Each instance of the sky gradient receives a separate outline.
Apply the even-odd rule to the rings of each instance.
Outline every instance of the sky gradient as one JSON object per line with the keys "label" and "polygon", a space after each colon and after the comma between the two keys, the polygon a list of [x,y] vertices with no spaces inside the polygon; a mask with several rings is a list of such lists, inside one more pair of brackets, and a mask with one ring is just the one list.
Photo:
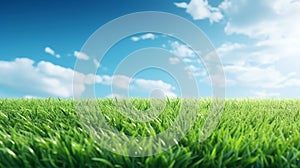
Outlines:
{"label": "sky gradient", "polygon": [[[146,11],[158,11],[171,13],[187,19],[201,29],[212,44],[221,60],[226,79],[226,97],[233,98],[240,97],[263,98],[268,97],[299,98],[300,88],[300,68],[299,64],[300,42],[300,26],[299,22],[300,12],[300,1],[294,0],[277,0],[273,1],[265,0],[216,0],[212,1],[200,0],[187,0],[165,1],[153,0],[149,1],[131,0],[111,0],[99,1],[95,0],[87,1],[80,0],[74,1],[69,0],[63,1],[54,0],[50,1],[31,0],[31,1],[4,0],[0,2],[0,97],[5,98],[59,97],[70,98],[74,97],[73,89],[74,85],[73,78],[74,74],[79,73],[74,68],[76,61],[91,61],[98,69],[96,74],[81,74],[83,79],[77,86],[80,91],[85,90],[89,84],[95,86],[95,93],[96,97],[126,96],[119,94],[114,94],[111,90],[113,84],[116,89],[124,89],[129,85],[128,96],[133,97],[148,97],[158,89],[164,92],[164,96],[181,97],[181,91],[176,79],[166,72],[158,69],[147,69],[131,77],[125,76],[119,76],[114,73],[116,68],[130,53],[145,48],[154,47],[164,49],[171,54],[168,64],[178,66],[181,61],[185,66],[184,71],[197,81],[200,97],[212,97],[210,78],[204,66],[196,59],[197,52],[178,39],[158,33],[152,32],[139,33],[121,40],[109,50],[101,62],[80,50],[92,34],[102,26],[114,19],[132,13]],[[183,33],[189,33],[189,29],[183,29]]]}

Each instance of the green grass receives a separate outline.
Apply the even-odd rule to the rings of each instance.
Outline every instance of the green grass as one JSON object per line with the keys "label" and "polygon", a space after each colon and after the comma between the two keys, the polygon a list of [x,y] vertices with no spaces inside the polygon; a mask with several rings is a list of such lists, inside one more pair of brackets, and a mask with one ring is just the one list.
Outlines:
{"label": "green grass", "polygon": [[[223,114],[217,128],[207,140],[201,143],[198,141],[200,132],[211,103],[210,99],[201,99],[197,101],[200,107],[195,124],[185,137],[176,145],[164,152],[153,156],[143,157],[129,157],[118,155],[106,150],[85,131],[74,108],[74,101],[70,100],[52,99],[0,99],[0,167],[300,167],[300,100],[252,99],[226,100]],[[119,130],[129,135],[139,135],[144,136],[156,134],[168,128],[176,117],[180,104],[180,99],[171,99],[159,118],[148,123],[139,123],[121,116],[114,107],[112,99],[99,100],[99,107],[104,114],[107,122]],[[149,108],[149,100],[131,99],[137,109],[145,110]]]}

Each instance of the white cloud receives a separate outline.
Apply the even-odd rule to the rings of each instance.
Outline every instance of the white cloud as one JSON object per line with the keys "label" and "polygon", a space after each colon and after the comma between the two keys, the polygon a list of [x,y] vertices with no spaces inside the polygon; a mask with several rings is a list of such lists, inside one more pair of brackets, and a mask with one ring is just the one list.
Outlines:
{"label": "white cloud", "polygon": [[225,11],[229,19],[226,27],[225,28],[225,32],[229,34],[233,33],[246,35],[252,38],[282,38],[281,35],[286,34],[286,35],[291,33],[298,32],[299,25],[298,22],[294,22],[298,19],[300,11],[300,3],[294,3],[290,0],[276,0],[272,1],[264,0],[246,0],[242,1],[236,0],[227,0],[231,4]]}
{"label": "white cloud", "polygon": [[182,57],[194,57],[195,55],[194,51],[187,46],[188,45],[181,44],[177,41],[175,41],[171,43],[172,50],[171,48],[170,52],[177,56]]}
{"label": "white cloud", "polygon": [[130,84],[131,78],[124,75],[117,75],[111,76],[105,75],[101,78],[103,78],[103,84],[108,85],[112,85],[118,88],[123,89],[130,89]]}
{"label": "white cloud", "polygon": [[100,63],[97,59],[93,59],[93,62],[97,69],[98,68],[100,67]]}
{"label": "white cloud", "polygon": [[234,80],[239,87],[245,87],[250,90],[261,90],[251,94],[261,97],[280,96],[293,95],[291,89],[300,91],[300,69],[299,65],[300,41],[300,25],[298,21],[300,16],[300,3],[289,0],[277,0],[273,1],[263,0],[225,0],[219,7],[223,10],[227,19],[227,23],[224,31],[229,35],[234,34],[243,35],[249,38],[246,44],[236,43],[225,43],[218,48],[217,51],[225,67],[224,67],[227,78]]}
{"label": "white cloud", "polygon": [[55,51],[49,47],[46,47],[45,50],[45,52],[51,55],[55,55]]}
{"label": "white cloud", "polygon": [[227,10],[231,5],[231,1],[227,0],[225,0],[217,7],[222,10]]}
{"label": "white cloud", "polygon": [[141,40],[140,39],[139,37],[134,36],[130,38],[132,39],[131,40],[136,42],[137,41]]}
{"label": "white cloud", "polygon": [[[26,58],[17,58],[13,61],[0,61],[0,65],[1,69],[0,74],[0,78],[5,80],[0,80],[0,87],[9,88],[14,90],[27,98],[34,97],[47,97],[51,96],[68,98],[74,96],[74,95],[79,96],[85,91],[87,85],[99,84],[104,85],[112,85],[120,89],[135,90],[144,93],[150,92],[154,89],[159,89],[163,91],[166,96],[175,97],[176,94],[172,91],[176,88],[171,85],[160,80],[148,80],[139,78],[135,79],[122,75],[116,75],[112,76],[106,75],[83,74],[72,69],[53,64],[52,62],[41,61],[36,64],[33,60]],[[73,88],[76,88],[75,93],[73,93]]]}
{"label": "white cloud", "polygon": [[60,55],[59,54],[55,54],[55,52],[52,48],[48,47],[46,47],[45,50],[45,52],[51,55],[57,57],[55,58],[60,58]]}
{"label": "white cloud", "polygon": [[277,0],[273,1],[263,0],[250,0],[244,1],[232,0],[228,0],[231,4],[225,11],[229,19],[224,31],[228,34],[240,34],[248,36],[248,37],[257,40],[250,47],[256,52],[249,53],[259,57],[264,57],[265,61],[269,61],[269,63],[273,63],[278,60],[285,59],[280,61],[290,60],[295,57],[297,57],[300,52],[300,25],[298,21],[300,14],[300,3],[294,3],[289,0]]}
{"label": "white cloud", "polygon": [[244,48],[245,46],[244,44],[236,43],[226,43],[222,44],[217,50],[217,53],[221,55],[224,53],[225,53],[239,49]]}
{"label": "white cloud", "polygon": [[193,18],[195,20],[210,19],[208,20],[212,23],[215,22],[219,22],[223,17],[223,16],[219,8],[210,6],[207,0],[191,0],[189,4],[185,3],[187,2],[174,3],[177,7],[186,9],[186,12],[190,14]]}
{"label": "white cloud", "polygon": [[260,61],[259,58],[261,59],[263,58],[262,56],[258,56],[250,51],[254,51],[256,50],[252,47],[245,45],[246,44],[234,43],[227,42],[223,44],[218,48],[217,47],[216,51],[221,60],[224,65],[230,64],[231,65],[244,65],[248,63]]}
{"label": "white cloud", "polygon": [[110,94],[105,97],[109,98],[126,98],[126,96],[118,94]]}
{"label": "white cloud", "polygon": [[185,2],[181,2],[177,3],[173,3],[176,4],[174,5],[180,8],[188,8],[188,4]]}
{"label": "white cloud", "polygon": [[172,97],[176,97],[176,95],[173,91],[176,89],[170,84],[166,83],[161,80],[151,80],[139,78],[131,78],[124,75],[115,75],[111,76],[106,75],[102,76],[102,80],[101,84],[107,85],[111,85],[117,88],[127,90],[129,91],[132,90],[138,91],[142,93],[149,93],[156,89],[157,89],[161,90],[164,94],[165,96]]}
{"label": "white cloud", "polygon": [[176,64],[180,62],[179,58],[175,57],[170,57],[169,60],[170,64]]}
{"label": "white cloud", "polygon": [[75,72],[79,78],[77,78],[77,81],[74,81],[74,87],[78,88],[78,94],[82,93],[85,89],[85,84],[91,84],[91,77],[95,78],[95,82],[98,83],[102,82],[102,78],[99,76],[95,76],[91,74],[85,75],[68,68],[62,67],[49,62],[43,61],[39,62],[35,66],[33,60],[26,58],[17,58],[13,61],[0,61],[0,65],[1,69],[0,74],[0,78],[5,79],[0,81],[0,85],[13,89],[24,95],[28,95],[42,97],[52,96],[65,97],[71,97],[73,94],[73,77]]}
{"label": "white cloud", "polygon": [[232,80],[237,81],[240,85],[247,86],[253,88],[260,88],[269,89],[274,88],[293,87],[297,86],[298,88],[300,85],[300,81],[299,79],[295,77],[295,73],[282,74],[282,73],[271,66],[267,67],[249,66],[232,65],[228,66],[225,66],[224,68],[227,78],[231,78]]}
{"label": "white cloud", "polygon": [[89,60],[89,56],[86,54],[82,52],[76,51],[74,51],[74,56],[78,59],[85,60]]}
{"label": "white cloud", "polygon": [[151,33],[147,33],[145,34],[144,34],[140,36],[135,36],[131,37],[131,40],[135,42],[139,41],[140,40],[144,40],[149,39],[153,40],[157,37],[153,34]]}
{"label": "white cloud", "polygon": [[29,95],[25,95],[24,98],[27,99],[39,99],[40,97]]}
{"label": "white cloud", "polygon": [[187,58],[183,58],[182,61],[186,63],[192,63],[194,61],[191,59]]}
{"label": "white cloud", "polygon": [[[234,86],[238,88],[245,88],[249,90],[253,89],[266,90],[282,90],[289,87],[300,87],[300,79],[294,71],[286,71],[284,72],[274,63],[278,61],[277,50],[276,48],[261,47],[255,42],[253,44],[227,43],[222,44],[217,50],[223,64],[223,68],[225,73],[227,86]],[[286,93],[281,95],[287,95]]]}
{"label": "white cloud", "polygon": [[193,72],[195,72],[199,70],[199,68],[197,68],[193,65],[188,65],[190,66],[186,66],[185,69],[186,70]]}
{"label": "white cloud", "polygon": [[170,97],[177,97],[175,93],[174,94],[175,87],[174,87],[170,84],[166,83],[161,80],[150,80],[140,79],[136,79],[134,80],[133,81],[134,89],[137,90],[139,90],[150,93],[151,92],[158,89],[159,90],[161,90],[163,92],[165,96]]}
{"label": "white cloud", "polygon": [[272,93],[265,91],[267,90],[263,90],[255,91],[257,90],[253,90],[251,91],[254,96],[260,98],[270,98],[279,97],[280,95],[280,93]]}
{"label": "white cloud", "polygon": [[153,39],[151,40],[155,39],[155,35],[151,33],[148,33],[143,35],[142,34],[141,39],[145,40],[146,39]]}
{"label": "white cloud", "polygon": [[189,65],[184,68],[184,69],[188,74],[190,78],[194,77],[198,77],[198,76],[202,77],[206,77],[208,75],[206,71],[203,67],[197,67],[193,65]]}

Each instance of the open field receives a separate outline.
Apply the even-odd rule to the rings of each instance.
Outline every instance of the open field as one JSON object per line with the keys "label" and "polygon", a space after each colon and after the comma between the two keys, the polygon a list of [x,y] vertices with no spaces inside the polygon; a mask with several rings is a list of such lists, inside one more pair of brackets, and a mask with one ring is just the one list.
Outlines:
{"label": "open field", "polygon": [[[83,128],[74,109],[74,101],[70,100],[52,99],[0,99],[0,167],[300,167],[300,100],[262,99],[239,99],[226,100],[223,115],[217,128],[207,140],[201,143],[198,142],[199,132],[204,122],[210,103],[210,99],[202,99],[198,100],[200,108],[195,124],[185,137],[176,145],[165,152],[153,156],[132,158],[118,155],[103,149],[100,144],[96,143]],[[152,121],[147,124],[143,123],[135,123],[118,114],[114,107],[111,99],[101,99],[98,104],[107,117],[108,123],[129,135],[147,135],[160,132],[168,127],[176,115],[180,99],[171,99],[164,110],[157,120]],[[148,100],[131,99],[138,109],[147,109],[149,105]]]}

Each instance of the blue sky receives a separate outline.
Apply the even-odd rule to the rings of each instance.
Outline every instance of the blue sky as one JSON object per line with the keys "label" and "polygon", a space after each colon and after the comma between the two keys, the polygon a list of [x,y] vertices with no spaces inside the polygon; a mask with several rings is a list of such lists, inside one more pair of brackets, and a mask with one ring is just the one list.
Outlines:
{"label": "blue sky", "polygon": [[[195,79],[201,97],[208,97],[212,96],[210,77],[203,65],[196,57],[197,53],[186,44],[175,38],[154,32],[139,33],[121,40],[109,50],[102,60],[96,60],[90,55],[81,51],[82,47],[91,35],[102,26],[112,20],[130,13],[146,11],[158,11],[171,13],[187,19],[203,31],[214,47],[222,63],[226,79],[226,97],[279,97],[290,98],[299,97],[300,89],[300,70],[299,66],[300,40],[300,1],[294,0],[215,0],[211,1],[199,0],[169,0],[163,1],[159,0],[143,1],[138,0],[76,1],[40,1],[36,0],[26,1],[0,1],[0,97],[57,97],[70,98],[74,96],[73,88],[80,94],[86,91],[90,87],[95,88],[95,96],[100,97],[108,97],[112,96],[149,97],[156,90],[160,90],[164,95],[173,97],[182,96],[182,91],[177,79],[165,70],[152,68],[138,72],[133,76],[119,75],[115,73],[116,69],[129,54],[144,48],[154,47],[163,49],[170,53],[167,64],[171,66],[185,66],[182,70],[187,77]],[[74,68],[76,61],[91,61],[98,69],[95,74],[83,74]],[[79,82],[73,82],[73,74],[79,74],[83,79]],[[183,33],[189,33],[187,29],[183,29]],[[136,62],[136,64],[141,64],[141,60]],[[118,90],[116,94],[113,89]]]}

